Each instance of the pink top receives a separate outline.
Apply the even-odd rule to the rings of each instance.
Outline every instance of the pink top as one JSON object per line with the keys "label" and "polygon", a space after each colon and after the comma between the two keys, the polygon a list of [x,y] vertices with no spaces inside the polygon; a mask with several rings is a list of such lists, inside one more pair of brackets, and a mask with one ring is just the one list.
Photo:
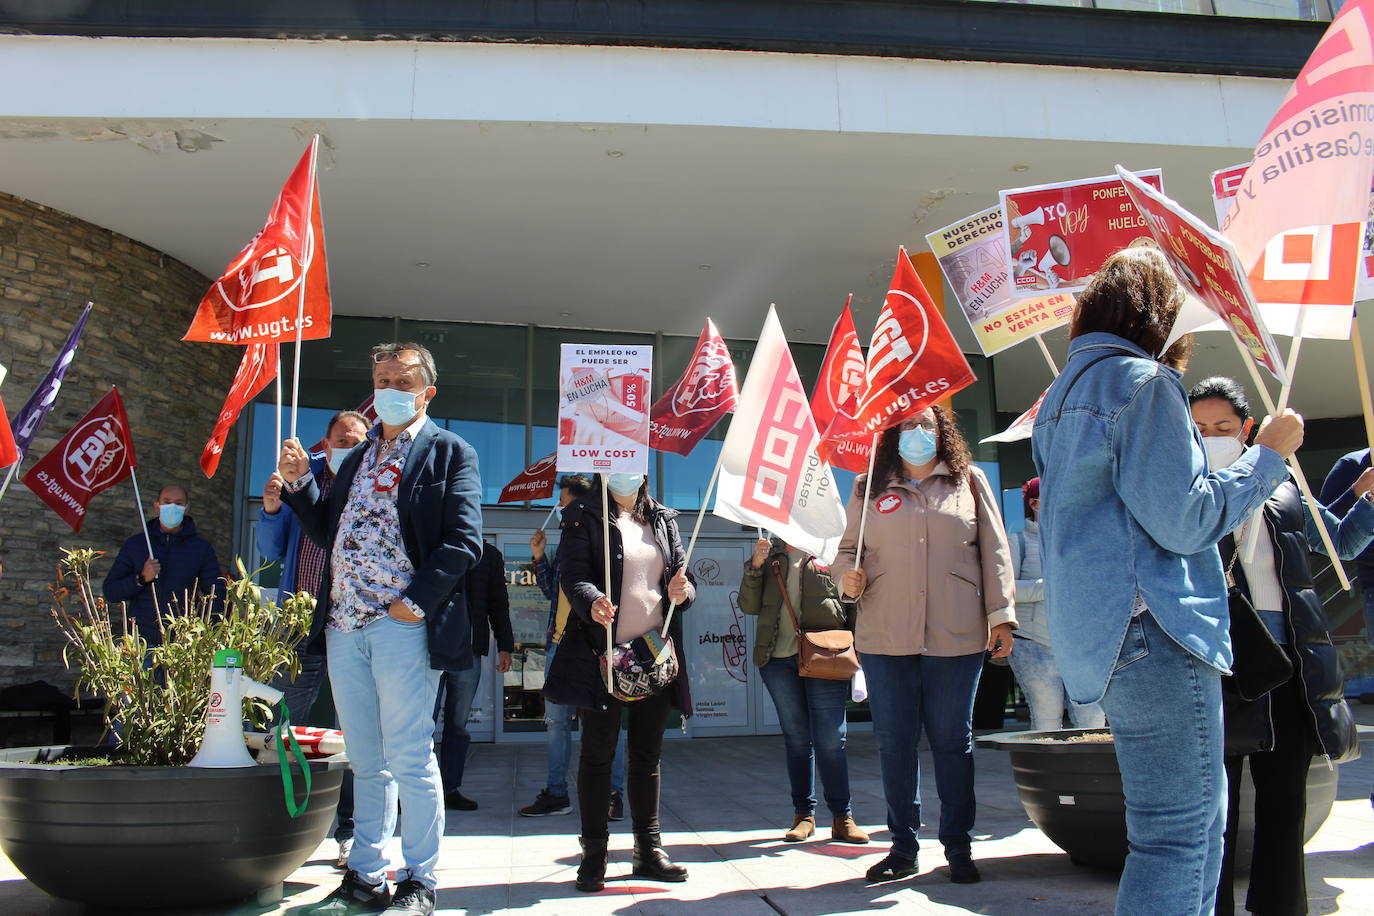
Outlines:
{"label": "pink top", "polygon": [[664,618],[664,595],[661,587],[666,566],[650,525],[636,522],[628,511],[622,511],[615,523],[621,533],[623,561],[620,600],[616,619],[615,639],[616,643],[626,643],[663,624]]}

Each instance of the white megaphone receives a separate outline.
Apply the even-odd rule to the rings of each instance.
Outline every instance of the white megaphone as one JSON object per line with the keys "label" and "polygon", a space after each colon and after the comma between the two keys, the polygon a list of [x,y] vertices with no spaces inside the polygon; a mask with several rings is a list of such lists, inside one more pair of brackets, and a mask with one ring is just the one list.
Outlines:
{"label": "white megaphone", "polygon": [[1044,207],[1042,206],[1027,214],[1024,214],[1012,220],[1012,226],[1018,230],[1022,230],[1031,225],[1043,225],[1045,222],[1045,214]]}
{"label": "white megaphone", "polygon": [[216,650],[213,663],[210,700],[207,707],[205,733],[200,749],[188,766],[194,767],[217,768],[252,767],[257,765],[248,750],[243,731],[242,714],[242,701],[245,696],[258,698],[274,705],[284,695],[281,691],[248,678],[243,674],[241,654],[236,650]]}

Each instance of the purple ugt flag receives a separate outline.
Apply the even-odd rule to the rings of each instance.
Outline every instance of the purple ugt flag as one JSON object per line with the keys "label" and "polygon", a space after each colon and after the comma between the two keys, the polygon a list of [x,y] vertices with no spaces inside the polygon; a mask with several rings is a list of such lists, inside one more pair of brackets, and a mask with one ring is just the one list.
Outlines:
{"label": "purple ugt flag", "polygon": [[79,340],[93,304],[88,302],[63,347],[55,363],[24,405],[14,416],[11,426],[19,457],[16,467],[23,459],[56,400],[66,371],[73,360]]}

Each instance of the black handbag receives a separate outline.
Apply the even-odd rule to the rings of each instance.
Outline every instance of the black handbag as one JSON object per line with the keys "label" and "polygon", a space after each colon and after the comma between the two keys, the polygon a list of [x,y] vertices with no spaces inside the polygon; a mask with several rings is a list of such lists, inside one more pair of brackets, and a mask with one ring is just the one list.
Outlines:
{"label": "black handbag", "polygon": [[1230,622],[1229,627],[1233,648],[1232,683],[1242,700],[1251,701],[1259,699],[1291,678],[1294,672],[1293,663],[1284,647],[1276,641],[1243,591],[1234,581],[1234,568],[1241,548],[1242,538],[1236,535],[1233,539],[1233,553],[1227,567],[1228,598]]}

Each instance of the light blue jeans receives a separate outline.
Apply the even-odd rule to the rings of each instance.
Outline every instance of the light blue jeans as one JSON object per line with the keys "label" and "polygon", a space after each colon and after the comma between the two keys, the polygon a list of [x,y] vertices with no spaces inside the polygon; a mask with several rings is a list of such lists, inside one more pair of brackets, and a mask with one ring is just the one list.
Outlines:
{"label": "light blue jeans", "polygon": [[441,778],[433,747],[433,713],[440,672],[430,668],[425,622],[404,623],[385,616],[360,629],[347,632],[327,630],[327,657],[333,694],[355,782],[354,843],[348,866],[373,885],[385,881],[388,863],[383,849],[396,828],[398,798],[405,811],[401,849],[405,865],[397,874],[398,881],[411,877],[433,889],[444,820]]}
{"label": "light blue jeans", "polygon": [[[576,707],[553,703],[545,699],[545,720],[547,731],[547,759],[548,771],[546,789],[550,795],[561,798],[569,796],[568,774],[572,756],[572,736]],[[611,790],[622,794],[624,790],[627,730],[622,729],[613,759],[611,775]],[[546,659],[546,672],[551,666],[557,646],[549,645]]]}
{"label": "light blue jeans", "polygon": [[1067,704],[1075,728],[1101,728],[1105,723],[1105,715],[1100,704],[1079,705],[1068,702],[1063,682],[1051,648],[1028,638],[1016,638],[1009,661],[1018,682],[1026,698],[1031,717],[1031,729],[1036,731],[1061,729]]}
{"label": "light blue jeans", "polygon": [[758,670],[775,706],[783,734],[786,760],[794,812],[797,817],[812,816],[816,811],[815,777],[818,770],[826,803],[834,819],[851,815],[851,798],[845,746],[847,737],[846,704],[850,694],[850,681],[799,676],[798,657],[794,655],[771,659]]}
{"label": "light blue jeans", "polygon": [[1102,704],[1110,721],[1125,794],[1129,852],[1119,885],[1115,916],[1212,916],[1222,860],[1227,801],[1223,751],[1223,729],[1220,673],[1181,648],[1147,612],[1131,620]]}

